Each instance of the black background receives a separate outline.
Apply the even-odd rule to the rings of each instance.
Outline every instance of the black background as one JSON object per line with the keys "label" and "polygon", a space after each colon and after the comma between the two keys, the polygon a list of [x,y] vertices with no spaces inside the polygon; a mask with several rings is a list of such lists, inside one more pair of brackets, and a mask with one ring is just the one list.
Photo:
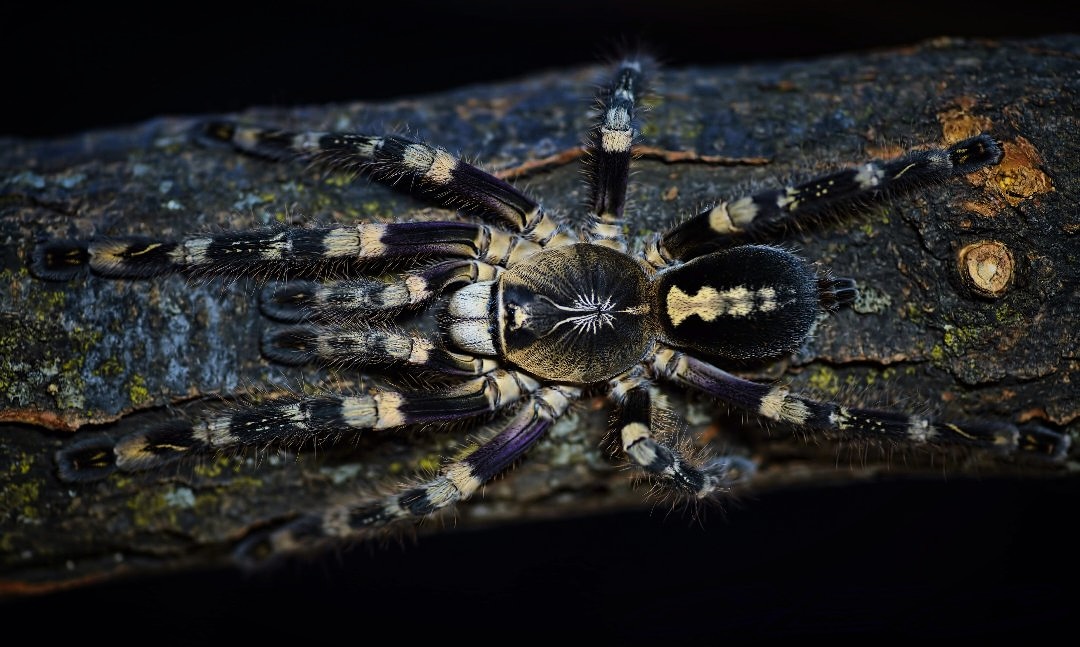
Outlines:
{"label": "black background", "polygon": [[726,63],[814,56],[869,48],[898,46],[942,35],[977,37],[1025,37],[1074,31],[1080,26],[1080,10],[1057,3],[1026,2],[1003,11],[970,0],[875,3],[863,0],[738,2],[671,0],[509,2],[486,0],[459,3],[392,0],[367,5],[309,0],[277,6],[176,3],[136,5],[122,13],[105,11],[96,3],[5,3],[0,12],[4,58],[1,134],[45,136],[143,120],[154,116],[232,111],[255,105],[288,105],[396,97],[446,90],[466,83],[514,78],[544,69],[593,63],[627,45],[645,44],[667,65]]}
{"label": "black background", "polygon": [[[1075,480],[1062,482],[971,480],[948,476],[929,484],[905,482],[768,494],[696,526],[679,515],[640,512],[428,538],[416,546],[373,553],[362,550],[252,579],[229,572],[198,573],[111,585],[0,606],[0,618],[43,613],[55,634],[167,644],[237,635],[251,640],[370,641],[375,634],[435,643],[450,635],[509,641],[580,635],[637,643],[694,638],[717,644],[734,636],[863,633],[941,636],[976,633],[1032,635],[1066,625],[1073,609],[1076,539],[1071,523],[1080,503]],[[145,5],[111,16],[96,8],[7,4],[3,10],[5,64],[1,135],[54,136],[161,116],[238,110],[250,105],[287,105],[415,95],[477,82],[514,78],[537,70],[592,62],[624,43],[646,43],[668,66],[805,57],[869,48],[896,46],[936,36],[1023,37],[1076,31],[1076,14],[1028,3],[1005,11],[973,3],[763,3],[625,2],[483,2],[469,4],[394,2],[372,7],[315,2],[240,10],[189,4]]]}

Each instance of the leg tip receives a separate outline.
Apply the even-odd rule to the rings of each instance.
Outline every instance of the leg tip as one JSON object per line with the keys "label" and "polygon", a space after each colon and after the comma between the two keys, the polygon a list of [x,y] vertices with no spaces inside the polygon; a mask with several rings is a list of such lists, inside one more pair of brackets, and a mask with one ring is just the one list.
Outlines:
{"label": "leg tip", "polygon": [[306,326],[299,325],[295,326],[279,327],[267,332],[263,337],[261,347],[264,357],[277,363],[294,366],[299,366],[307,364],[316,358],[317,334],[315,330]]}
{"label": "leg tip", "polygon": [[297,323],[307,320],[310,315],[317,283],[308,281],[292,281],[283,285],[269,285],[264,288],[260,296],[260,310],[268,318],[287,323]]}
{"label": "leg tip", "polygon": [[116,458],[113,438],[101,437],[80,439],[57,451],[55,455],[59,478],[66,482],[88,482],[102,480],[117,470]]}
{"label": "leg tip", "polygon": [[236,133],[237,126],[234,122],[218,119],[206,119],[195,122],[190,131],[191,139],[198,144],[210,147],[221,147],[230,145]]}
{"label": "leg tip", "polygon": [[714,459],[710,464],[709,469],[722,473],[722,478],[732,487],[743,485],[751,481],[757,471],[757,464],[749,458],[738,456],[725,456]]}
{"label": "leg tip", "polygon": [[82,242],[67,240],[40,238],[30,256],[29,267],[31,274],[43,280],[58,281],[65,281],[85,275],[88,271],[90,256],[88,246]]}
{"label": "leg tip", "polygon": [[949,158],[956,170],[961,173],[970,173],[985,167],[999,164],[1004,156],[1004,151],[1000,142],[985,134],[981,134],[952,145],[948,149]]}
{"label": "leg tip", "polygon": [[1037,424],[1024,425],[1020,430],[1018,438],[1018,450],[1027,455],[1035,456],[1055,462],[1063,462],[1067,457],[1071,444],[1071,439],[1068,435],[1057,432]]}
{"label": "leg tip", "polygon": [[283,525],[257,530],[240,541],[233,550],[231,556],[235,563],[246,570],[253,571],[272,563],[287,554],[298,552],[305,548],[309,548],[327,538],[321,517],[312,515],[305,515]]}

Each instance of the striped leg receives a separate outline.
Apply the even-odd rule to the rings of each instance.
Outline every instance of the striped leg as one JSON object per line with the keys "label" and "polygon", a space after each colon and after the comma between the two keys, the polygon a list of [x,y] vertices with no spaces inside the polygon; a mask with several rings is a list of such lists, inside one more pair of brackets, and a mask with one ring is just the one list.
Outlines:
{"label": "striped leg", "polygon": [[401,490],[391,495],[357,504],[332,507],[317,515],[306,515],[270,534],[257,536],[238,546],[237,557],[246,562],[263,550],[271,552],[290,551],[327,538],[349,538],[400,521],[418,521],[470,497],[482,486],[491,480],[520,458],[581,395],[581,389],[569,386],[554,386],[539,390],[526,400],[509,422],[487,441],[477,446],[464,458],[444,466],[435,478]]}
{"label": "striped leg", "polygon": [[600,120],[589,136],[586,173],[592,183],[592,208],[593,220],[589,233],[591,242],[607,245],[622,251],[626,251],[626,242],[622,228],[622,217],[626,198],[633,142],[638,133],[634,118],[635,109],[643,92],[642,62],[629,60],[620,63],[609,86],[605,88],[598,99]]}
{"label": "striped leg", "polygon": [[323,284],[311,281],[292,281],[282,285],[268,285],[261,295],[260,307],[264,315],[283,322],[320,321],[355,321],[362,317],[381,314],[388,315],[425,304],[447,288],[458,284],[494,280],[502,269],[480,261],[453,260],[440,263],[416,272],[386,280],[360,278]]}
{"label": "striped leg", "polygon": [[816,217],[872,202],[882,201],[894,195],[939,183],[956,176],[971,173],[987,166],[999,164],[1003,156],[1001,145],[988,135],[982,134],[945,148],[914,152],[893,160],[872,162],[778,190],[767,191],[720,204],[681,223],[652,243],[648,251],[650,262],[659,266],[676,259],[686,259],[718,248],[746,241],[760,235],[767,235],[797,220]]}
{"label": "striped leg", "polygon": [[612,380],[611,395],[617,406],[615,422],[621,446],[628,459],[654,477],[663,485],[679,495],[700,499],[728,492],[751,477],[757,468],[753,462],[745,458],[734,456],[713,457],[703,464],[695,464],[676,449],[657,440],[653,435],[653,406],[649,383],[641,378],[623,376]]}
{"label": "striped leg", "polygon": [[504,222],[529,240],[539,244],[569,244],[578,241],[549,217],[535,201],[509,184],[457,158],[444,149],[392,135],[381,136],[341,133],[316,132],[300,133],[241,126],[230,122],[213,122],[205,125],[204,134],[211,139],[228,143],[244,152],[276,159],[301,158],[327,169],[357,174],[367,174],[377,181],[429,200],[437,205]]}
{"label": "striped leg", "polygon": [[1040,427],[1023,433],[1011,424],[991,421],[951,422],[909,413],[848,407],[834,403],[819,401],[793,394],[784,386],[762,384],[739,378],[705,362],[671,349],[662,349],[651,362],[656,375],[705,392],[731,405],[757,414],[767,419],[805,429],[832,432],[866,440],[933,446],[955,446],[994,450],[1004,453],[1020,452],[1062,460],[1071,444],[1068,437]]}
{"label": "striped leg", "polygon": [[286,276],[297,273],[322,275],[352,263],[425,257],[473,258],[491,264],[511,264],[539,250],[536,244],[489,226],[465,222],[405,222],[394,223],[302,228],[275,227],[188,236],[179,241],[160,240],[144,237],[132,237],[97,239],[88,243],[59,240],[47,240],[39,243],[32,255],[31,268],[36,275],[44,279],[65,280],[80,274],[87,268],[100,275],[121,278],[144,278],[178,272],[188,272],[207,275],[248,276]]}
{"label": "striped leg", "polygon": [[61,476],[68,481],[96,480],[116,469],[127,471],[145,470],[169,463],[189,455],[247,445],[264,445],[270,443],[298,444],[366,430],[380,430],[424,423],[459,420],[498,411],[536,391],[539,383],[524,374],[499,370],[446,389],[408,392],[384,391],[376,394],[285,397],[209,417],[193,425],[174,423],[124,436],[112,448],[112,456],[105,454],[100,443],[75,443],[59,452],[57,458]]}
{"label": "striped leg", "polygon": [[326,365],[352,369],[375,367],[386,370],[397,370],[410,367],[450,375],[482,375],[495,370],[498,365],[494,359],[484,358],[449,351],[425,337],[407,333],[389,322],[375,326],[356,322],[343,327],[304,325],[285,326],[272,329],[262,339],[262,354],[272,361],[290,365],[300,365],[316,362]]}

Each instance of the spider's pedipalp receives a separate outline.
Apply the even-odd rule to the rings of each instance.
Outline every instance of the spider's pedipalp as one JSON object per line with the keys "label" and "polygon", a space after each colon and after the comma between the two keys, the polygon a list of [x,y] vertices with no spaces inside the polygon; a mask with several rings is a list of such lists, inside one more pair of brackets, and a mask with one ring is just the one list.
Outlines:
{"label": "spider's pedipalp", "polygon": [[988,135],[982,134],[945,148],[913,152],[892,160],[871,162],[780,189],[765,191],[720,204],[683,222],[662,235],[658,243],[658,257],[650,261],[661,263],[663,258],[686,259],[720,247],[733,245],[777,232],[790,223],[873,202],[879,202],[916,188],[928,186],[999,163],[1003,155],[1002,145]]}
{"label": "spider's pedipalp", "polygon": [[416,369],[451,375],[475,376],[489,373],[499,366],[494,360],[450,351],[422,336],[408,333],[389,322],[371,326],[354,323],[345,327],[305,325],[296,325],[271,328],[263,337],[262,350],[267,359],[288,365],[301,365],[313,362],[354,370],[369,368],[392,370]]}
{"label": "spider's pedipalp", "polygon": [[459,284],[494,280],[502,268],[481,261],[463,260],[450,260],[441,262],[415,272],[382,280],[361,277],[324,283],[309,281],[291,281],[285,284],[268,286],[261,293],[260,308],[267,317],[284,322],[299,322],[313,320],[332,322],[344,322],[375,315],[391,316],[403,310],[425,305],[444,290]]}

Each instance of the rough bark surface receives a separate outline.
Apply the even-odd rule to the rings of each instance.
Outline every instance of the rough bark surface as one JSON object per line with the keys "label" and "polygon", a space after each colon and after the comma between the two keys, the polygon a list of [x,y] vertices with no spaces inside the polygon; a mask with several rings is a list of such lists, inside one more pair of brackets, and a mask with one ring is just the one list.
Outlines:
{"label": "rough bark surface", "polygon": [[[747,377],[789,380],[794,388],[852,401],[930,409],[956,417],[1033,422],[1080,435],[1080,64],[1080,37],[1058,37],[1024,42],[935,41],[904,49],[805,62],[662,71],[645,120],[643,157],[635,166],[629,214],[633,233],[641,238],[721,198],[924,144],[942,145],[985,130],[1005,143],[1002,165],[863,214],[794,232],[783,242],[841,275],[857,277],[863,296],[856,306],[824,321],[804,351],[788,361],[746,370]],[[193,119],[163,118],[124,129],[53,141],[0,140],[0,422],[0,593],[17,594],[81,585],[111,577],[224,563],[235,544],[253,530],[320,504],[436,466],[464,437],[460,430],[371,434],[333,446],[229,455],[140,475],[115,475],[99,483],[72,485],[57,480],[53,455],[65,443],[95,434],[118,435],[164,419],[191,415],[235,396],[330,383],[347,389],[364,387],[349,374],[273,366],[259,356],[258,286],[252,282],[112,281],[91,277],[63,283],[37,281],[25,269],[35,238],[133,234],[174,237],[190,231],[290,223],[446,217],[385,187],[199,146],[187,137]],[[297,129],[404,130],[513,178],[557,215],[573,219],[588,194],[576,162],[599,69],[592,67],[398,102],[248,110],[243,120]],[[941,474],[944,459],[951,479],[967,474],[1073,478],[1075,463],[1019,465],[1014,459],[846,446],[763,427],[700,397],[668,389],[671,404],[698,444],[750,454],[762,465],[753,490]],[[608,411],[599,398],[575,410],[514,470],[455,513],[458,529],[644,505],[647,488],[633,486],[603,443]],[[960,251],[986,240],[1005,246],[1013,261],[1010,280],[996,297],[973,288]]]}

